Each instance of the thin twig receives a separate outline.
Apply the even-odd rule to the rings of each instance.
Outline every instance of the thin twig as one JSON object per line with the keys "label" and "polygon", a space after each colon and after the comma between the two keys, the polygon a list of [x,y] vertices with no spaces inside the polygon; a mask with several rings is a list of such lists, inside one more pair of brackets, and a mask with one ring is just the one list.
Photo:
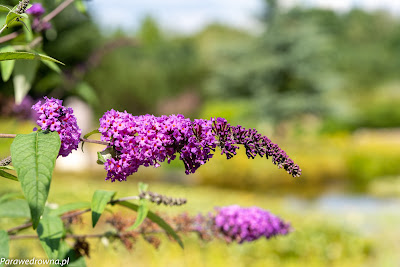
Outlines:
{"label": "thin twig", "polygon": [[0,134],[0,138],[15,138],[16,136],[16,134]]}
{"label": "thin twig", "polygon": [[[110,143],[98,140],[88,139],[80,138],[80,141],[90,143],[99,144],[108,146],[109,144]],[[16,136],[16,134],[0,134],[0,138],[15,138]]]}
{"label": "thin twig", "polygon": [[84,142],[96,144],[99,144],[108,146],[110,144],[107,142],[97,140],[89,139],[80,138],[81,141]]}
{"label": "thin twig", "polygon": [[[82,210],[75,212],[71,213],[67,213],[61,216],[60,218],[63,220],[75,217],[80,215],[91,211],[91,209],[89,207],[88,209]],[[33,223],[29,222],[9,229],[7,231],[8,234],[21,230],[26,229],[32,226],[32,224]],[[138,200],[141,198],[138,196],[128,196],[130,197],[126,197],[114,200],[109,201],[107,204],[114,205],[115,203],[122,202],[128,200]]]}
{"label": "thin twig", "polygon": [[[130,232],[115,233],[105,232],[107,233],[93,234],[80,234],[82,235],[74,234],[67,234],[62,238],[65,239],[69,238],[76,239],[99,238],[106,237],[120,237],[118,238],[128,235],[129,235],[134,231],[128,231]],[[31,239],[37,239],[40,237],[37,235],[23,235],[15,236],[17,235],[12,235],[8,237],[10,240]],[[137,233],[148,234],[154,234],[165,233],[165,231],[160,231],[155,230],[146,232],[136,231]],[[192,232],[196,232],[196,230],[192,230],[194,231],[189,231]],[[176,231],[180,231],[177,228]]]}
{"label": "thin twig", "polygon": [[118,198],[120,199],[110,201],[109,204],[113,205],[114,204],[120,202],[131,200],[140,200],[140,197],[138,196],[128,196],[130,197]]}
{"label": "thin twig", "polygon": [[3,43],[11,40],[17,37],[22,31],[16,31],[2,37],[0,37],[0,43]]}
{"label": "thin twig", "polygon": [[42,21],[44,22],[48,22],[56,16],[67,7],[72,3],[75,1],[73,0],[67,0],[63,2],[56,8],[51,12],[44,17]]}
{"label": "thin twig", "polygon": [[42,42],[43,38],[42,36],[39,36],[35,38],[28,46],[29,49],[33,49],[34,47],[38,45]]}

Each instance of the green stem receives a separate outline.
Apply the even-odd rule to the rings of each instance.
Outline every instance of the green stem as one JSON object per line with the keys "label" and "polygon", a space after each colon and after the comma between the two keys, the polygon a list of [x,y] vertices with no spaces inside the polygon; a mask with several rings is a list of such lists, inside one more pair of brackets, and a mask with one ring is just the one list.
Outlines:
{"label": "green stem", "polygon": [[7,28],[7,24],[5,24],[1,30],[0,28],[0,34]]}
{"label": "green stem", "polygon": [[[7,231],[9,235],[10,233],[10,237],[14,235],[16,235],[12,232],[17,232],[21,230],[26,229],[32,226],[32,224],[33,223],[29,222],[9,229]],[[69,213],[65,214],[60,217],[63,220],[70,218],[72,218],[91,211],[91,210],[89,207],[88,209],[76,211],[77,212]],[[115,203],[122,202],[128,200],[137,200],[141,198],[138,196],[128,196],[130,197],[126,197],[114,200],[109,201],[107,204],[112,205],[117,204]]]}

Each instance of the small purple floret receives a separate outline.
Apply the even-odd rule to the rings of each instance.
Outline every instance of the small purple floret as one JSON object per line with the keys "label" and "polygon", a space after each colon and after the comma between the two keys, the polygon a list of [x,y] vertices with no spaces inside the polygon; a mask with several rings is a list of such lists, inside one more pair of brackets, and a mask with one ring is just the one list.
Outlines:
{"label": "small purple floret", "polygon": [[235,241],[239,243],[254,241],[262,237],[269,238],[279,235],[286,235],[291,231],[290,224],[285,222],[278,217],[265,210],[261,209],[257,207],[243,208],[237,205],[227,206],[228,207],[217,208],[217,213],[214,220],[216,231],[223,235],[228,242]]}
{"label": "small purple floret", "polygon": [[62,105],[62,100],[51,98],[44,97],[45,101],[46,102],[42,104],[40,100],[31,108],[37,112],[40,118],[36,121],[43,131],[46,130],[55,131],[59,134],[61,141],[61,147],[59,152],[59,156],[67,157],[72,151],[77,149],[80,141],[81,131],[77,124],[76,118],[73,114],[72,108],[67,108]]}
{"label": "small purple floret", "polygon": [[35,3],[25,12],[28,14],[30,14],[36,17],[38,17],[42,16],[45,12],[45,10],[41,3]]}

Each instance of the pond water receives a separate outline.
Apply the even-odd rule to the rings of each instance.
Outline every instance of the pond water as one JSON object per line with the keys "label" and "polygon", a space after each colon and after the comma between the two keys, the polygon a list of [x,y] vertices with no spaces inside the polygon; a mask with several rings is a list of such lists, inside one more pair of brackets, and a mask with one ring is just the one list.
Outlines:
{"label": "pond water", "polygon": [[312,200],[307,200],[302,198],[290,196],[285,198],[283,206],[291,212],[305,214],[319,214],[319,216],[327,216],[332,217],[334,221],[340,222],[360,231],[366,234],[381,231],[383,227],[395,226],[400,224],[400,198],[379,198],[366,195],[352,195],[338,194],[326,194]]}

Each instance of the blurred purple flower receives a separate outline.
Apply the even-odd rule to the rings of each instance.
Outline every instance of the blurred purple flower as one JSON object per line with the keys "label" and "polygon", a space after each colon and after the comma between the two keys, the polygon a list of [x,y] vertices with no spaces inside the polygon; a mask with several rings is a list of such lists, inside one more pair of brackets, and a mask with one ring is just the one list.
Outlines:
{"label": "blurred purple flower", "polygon": [[28,14],[30,14],[36,17],[38,17],[42,16],[45,12],[45,10],[41,3],[35,3],[25,12]]}
{"label": "blurred purple flower", "polygon": [[39,117],[39,115],[34,111],[31,108],[34,102],[34,101],[30,96],[26,96],[23,100],[19,105],[15,104],[13,106],[12,111],[14,115],[23,120],[32,120],[36,121]]}
{"label": "blurred purple flower", "polygon": [[41,32],[41,31],[50,29],[52,26],[53,25],[49,22],[46,22],[37,17],[33,19],[32,28],[35,32]]}
{"label": "blurred purple flower", "polygon": [[217,208],[217,213],[214,219],[215,227],[215,231],[223,235],[228,243],[229,242],[235,241],[239,243],[254,241],[262,237],[269,238],[279,235],[287,235],[290,231],[290,224],[285,222],[278,217],[265,210],[257,207],[243,208],[237,205],[227,206],[228,207]]}

